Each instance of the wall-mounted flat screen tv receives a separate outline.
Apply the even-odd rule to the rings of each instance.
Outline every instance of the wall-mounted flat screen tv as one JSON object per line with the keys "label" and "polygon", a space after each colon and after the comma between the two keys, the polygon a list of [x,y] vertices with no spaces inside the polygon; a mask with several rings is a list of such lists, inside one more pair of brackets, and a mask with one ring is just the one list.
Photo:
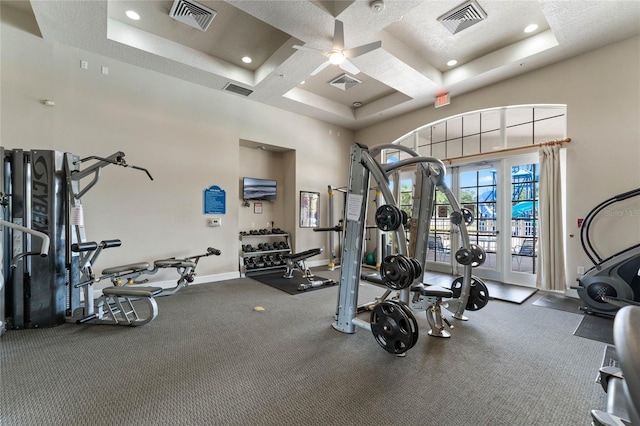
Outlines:
{"label": "wall-mounted flat screen tv", "polygon": [[243,180],[243,200],[276,201],[276,190],[277,186],[275,180],[264,179],[244,177]]}

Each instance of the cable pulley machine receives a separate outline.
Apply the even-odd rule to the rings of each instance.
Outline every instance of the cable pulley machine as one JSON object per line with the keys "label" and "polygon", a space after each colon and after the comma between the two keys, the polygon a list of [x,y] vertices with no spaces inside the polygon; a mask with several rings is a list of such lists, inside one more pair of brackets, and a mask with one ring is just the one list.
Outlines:
{"label": "cable pulley machine", "polygon": [[[444,181],[446,169],[442,161],[432,157],[421,157],[414,151],[401,145],[380,145],[370,149],[363,144],[354,144],[350,151],[350,167],[345,210],[344,241],[342,252],[338,300],[333,326],[336,330],[346,333],[355,333],[357,326],[371,331],[379,345],[392,354],[402,355],[417,343],[418,330],[413,311],[425,311],[431,328],[429,335],[440,337],[449,337],[449,333],[444,330],[444,323],[451,325],[439,312],[443,298],[454,298],[446,301],[455,319],[466,320],[464,309],[476,310],[485,306],[488,299],[488,292],[483,282],[471,274],[473,267],[482,264],[486,256],[483,249],[470,243],[466,225],[474,220],[470,211],[461,207]],[[450,220],[452,225],[458,227],[462,242],[459,252],[464,268],[464,274],[453,290],[422,284],[424,268],[428,247],[429,228],[434,207],[436,187],[445,195],[453,210]],[[363,246],[371,176],[375,181],[384,203],[376,210],[375,220],[378,228],[393,235],[396,242],[397,253],[385,257],[380,266],[379,277],[362,275]],[[409,166],[416,166],[418,174],[416,189],[419,193],[417,223],[411,230],[417,236],[411,258],[405,235],[408,219],[397,206],[389,184],[390,174]],[[358,290],[360,279],[388,287],[386,293],[372,304],[365,307],[371,314],[368,322],[356,315],[364,309],[358,306]],[[402,150],[410,157],[392,164],[382,164],[375,159],[385,149]]]}

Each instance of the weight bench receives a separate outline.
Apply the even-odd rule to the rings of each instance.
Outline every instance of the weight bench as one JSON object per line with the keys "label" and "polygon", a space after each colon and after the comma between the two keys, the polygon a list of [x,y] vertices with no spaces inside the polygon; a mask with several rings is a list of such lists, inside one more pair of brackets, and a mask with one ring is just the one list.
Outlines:
{"label": "weight bench", "polygon": [[[158,313],[158,307],[154,297],[159,295],[164,290],[160,287],[131,287],[113,286],[102,289],[103,295],[97,300],[98,312],[92,317],[84,318],[77,323],[86,322],[97,318],[101,324],[136,326],[147,324],[156,318]],[[140,317],[133,305],[132,298],[138,301],[142,301],[146,303],[148,311],[144,317]]]}
{"label": "weight bench", "polygon": [[[101,296],[94,300],[94,293],[93,284],[100,281],[103,277],[96,278],[91,267],[103,249],[121,246],[121,240],[106,240],[99,243],[93,242],[86,242],[74,243],[71,248],[74,253],[78,253],[80,257],[80,267],[85,281],[75,284],[73,288],[82,288],[84,292],[84,305],[73,313],[67,321],[75,321],[78,325],[92,321],[102,324],[136,326],[147,324],[156,318],[158,313],[158,307],[154,297],[160,294],[163,289],[159,287],[145,287],[129,288],[116,286],[104,288]],[[133,305],[134,299],[147,304],[142,318]],[[79,319],[77,315],[82,315]]]}
{"label": "weight bench", "polygon": [[293,271],[296,269],[300,270],[304,278],[306,278],[311,281],[313,277],[313,275],[306,265],[306,259],[317,255],[323,252],[323,248],[315,248],[302,252],[294,254],[293,253],[283,254],[283,258],[286,262],[287,268],[285,273],[284,278],[293,278]]}
{"label": "weight bench", "polygon": [[[411,298],[411,303],[410,307],[415,310],[425,310],[428,322],[431,328],[428,333],[430,336],[447,338],[452,335],[445,329],[444,323],[450,328],[454,328],[446,318],[442,316],[441,309],[443,298],[449,298],[453,297],[453,292],[445,288],[433,285],[427,285],[420,283],[410,286]],[[361,280],[388,288],[382,278],[377,274],[361,274]],[[383,296],[373,303],[374,305],[385,299],[391,294],[391,290],[387,290]],[[358,308],[359,312],[371,309],[372,303]]]}
{"label": "weight bench", "polygon": [[292,254],[294,253],[283,254],[282,256],[286,263],[287,268],[283,277],[288,279],[293,278],[293,272],[297,269],[302,273],[302,277],[307,279],[307,283],[300,284],[298,290],[303,291],[312,288],[319,287],[325,285],[331,285],[335,284],[335,281],[327,279],[328,280],[314,280],[314,275],[308,268],[306,265],[306,259],[317,255],[323,252],[323,248],[315,248],[303,252]]}
{"label": "weight bench", "polygon": [[195,256],[187,258],[174,258],[162,259],[154,261],[152,269],[148,262],[142,262],[124,265],[108,268],[102,271],[104,277],[109,277],[115,286],[121,286],[123,282],[129,285],[146,283],[149,279],[145,278],[140,280],[137,279],[143,275],[155,275],[160,269],[171,268],[176,268],[180,277],[175,288],[162,290],[158,296],[165,296],[174,294],[194,281],[196,267],[200,258],[211,255],[221,255],[220,250],[209,247],[205,254]]}

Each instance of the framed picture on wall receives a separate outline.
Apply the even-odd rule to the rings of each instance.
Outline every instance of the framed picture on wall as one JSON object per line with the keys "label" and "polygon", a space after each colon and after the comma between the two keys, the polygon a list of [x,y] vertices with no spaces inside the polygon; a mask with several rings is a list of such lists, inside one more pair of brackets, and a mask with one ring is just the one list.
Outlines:
{"label": "framed picture on wall", "polygon": [[300,219],[299,226],[302,228],[311,228],[319,226],[319,209],[320,193],[316,192],[300,191]]}
{"label": "framed picture on wall", "polygon": [[261,202],[254,202],[254,214],[262,214],[263,210],[263,207]]}

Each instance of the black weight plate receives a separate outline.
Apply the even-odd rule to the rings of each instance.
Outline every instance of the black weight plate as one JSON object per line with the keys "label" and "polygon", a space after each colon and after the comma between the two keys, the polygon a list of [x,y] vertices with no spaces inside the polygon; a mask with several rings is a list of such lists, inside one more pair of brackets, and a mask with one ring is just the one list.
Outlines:
{"label": "black weight plate", "polygon": [[473,255],[471,251],[471,250],[465,248],[461,248],[455,253],[455,258],[457,262],[463,265],[470,265],[473,261]]}
{"label": "black weight plate", "polygon": [[384,301],[374,307],[371,313],[370,320],[372,333],[380,346],[387,351],[394,354],[402,354],[411,348],[415,343],[413,327],[414,323],[399,303],[391,301]]}
{"label": "black weight plate", "polygon": [[455,211],[453,211],[450,215],[450,222],[455,225],[457,225],[461,224],[463,220],[463,216],[461,212]]}
{"label": "black weight plate", "polygon": [[459,298],[461,294],[462,290],[463,282],[464,277],[458,277],[452,282],[451,289],[453,294],[452,295],[453,298]]}
{"label": "black weight plate", "polygon": [[483,281],[476,277],[472,277],[472,279],[469,298],[466,307],[467,310],[472,311],[476,311],[481,309],[487,305],[489,300],[489,293],[487,287]]}
{"label": "black weight plate", "polygon": [[413,341],[410,348],[414,346],[417,342],[419,335],[419,327],[417,321],[410,308],[405,304],[400,302],[395,302],[404,310],[406,315],[408,316],[411,321],[412,328],[413,332]]}
{"label": "black weight plate", "polygon": [[409,217],[406,211],[402,210],[400,210],[401,212],[402,225],[406,227],[408,224],[410,218]]}
{"label": "black weight plate", "polygon": [[415,274],[414,276],[414,280],[418,278],[421,282],[422,280],[423,270],[422,266],[418,260],[414,258],[412,258],[408,259],[412,262],[414,269]]}
{"label": "black weight plate", "polygon": [[407,287],[413,282],[413,269],[411,264],[404,256],[398,255],[390,255],[384,259],[380,266],[380,274],[381,278],[387,287],[394,290],[399,290]]}
{"label": "black weight plate", "polygon": [[486,259],[486,254],[485,250],[481,247],[475,244],[470,244],[470,248],[472,255],[473,259],[471,263],[472,267],[476,267],[480,266],[485,263]]}
{"label": "black weight plate", "polygon": [[464,208],[462,208],[461,211],[462,212],[465,224],[468,226],[472,224],[474,220],[474,216],[470,209]]}
{"label": "black weight plate", "polygon": [[402,218],[402,214],[400,209],[393,205],[382,205],[376,210],[375,219],[376,226],[383,231],[393,231],[399,228]]}
{"label": "black weight plate", "polygon": [[410,283],[413,282],[417,274],[414,263],[413,264],[412,259],[406,256],[402,255],[397,255],[400,257],[399,261],[401,262],[403,266],[408,272],[410,276]]}

